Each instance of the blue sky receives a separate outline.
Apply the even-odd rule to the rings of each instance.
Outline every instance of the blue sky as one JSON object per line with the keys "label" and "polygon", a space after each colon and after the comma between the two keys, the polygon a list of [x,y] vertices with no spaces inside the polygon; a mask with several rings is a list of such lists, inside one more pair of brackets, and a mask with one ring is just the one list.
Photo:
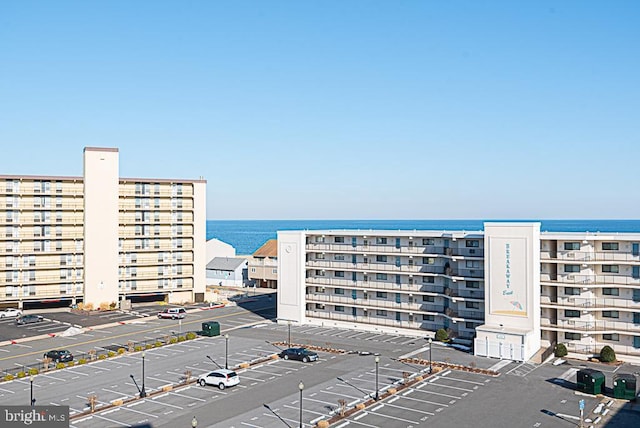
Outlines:
{"label": "blue sky", "polygon": [[208,219],[489,219],[638,218],[640,139],[640,2],[634,1],[247,1],[0,1],[0,174],[81,176],[84,146],[119,147],[121,177],[204,178],[208,180],[207,215]]}

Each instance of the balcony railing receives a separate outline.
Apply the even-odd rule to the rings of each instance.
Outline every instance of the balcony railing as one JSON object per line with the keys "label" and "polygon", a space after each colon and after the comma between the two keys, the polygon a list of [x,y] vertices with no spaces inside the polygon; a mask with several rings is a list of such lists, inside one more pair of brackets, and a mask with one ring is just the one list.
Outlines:
{"label": "balcony railing", "polygon": [[593,251],[589,252],[577,251],[557,251],[555,252],[542,250],[540,254],[541,260],[544,262],[557,260],[567,262],[575,261],[578,262],[640,262],[640,254],[630,251],[626,252],[622,251]]}
{"label": "balcony railing", "polygon": [[623,355],[640,356],[640,349],[632,346],[620,345],[609,342],[602,343],[598,342],[591,344],[586,344],[571,342],[564,342],[567,348],[570,352],[588,355],[597,355],[604,346],[607,345],[613,348],[614,352],[618,355]]}
{"label": "balcony railing", "polygon": [[313,243],[307,243],[305,247],[308,252],[313,252],[322,251],[334,253],[343,253],[348,254],[352,253],[389,254],[397,255],[401,254],[412,255],[435,255],[456,256],[473,258],[474,257],[480,258],[484,257],[484,248],[471,248],[463,247],[459,248],[438,246],[429,245],[425,246],[415,246],[401,245],[399,248],[394,245],[384,245],[371,243],[367,245],[360,243],[354,246],[350,243]]}
{"label": "balcony railing", "polygon": [[562,319],[559,319],[555,321],[543,318],[541,320],[541,328],[544,329],[559,330],[573,332],[581,332],[585,333],[589,332],[608,333],[622,333],[626,332],[635,334],[640,333],[640,325],[629,322],[594,320],[586,321]]}
{"label": "balcony railing", "polygon": [[322,311],[306,310],[304,314],[308,317],[313,318],[327,319],[339,321],[356,322],[365,324],[385,326],[397,328],[414,329],[414,330],[421,329],[424,323],[420,322],[411,322],[406,320],[398,321],[392,319],[377,317],[372,315],[370,316],[345,314],[332,312]]}
{"label": "balcony railing", "polygon": [[602,309],[612,308],[629,309],[635,309],[640,310],[640,302],[622,298],[604,298],[600,297],[594,298],[568,297],[559,297],[553,298],[547,295],[541,295],[541,305],[546,306],[559,306],[575,308]]}
{"label": "balcony railing", "polygon": [[559,274],[554,277],[548,273],[541,273],[540,278],[541,282],[545,283],[566,284],[572,286],[578,286],[583,287],[609,285],[619,285],[640,286],[640,278],[635,278],[623,275],[584,275],[576,273],[577,274]]}

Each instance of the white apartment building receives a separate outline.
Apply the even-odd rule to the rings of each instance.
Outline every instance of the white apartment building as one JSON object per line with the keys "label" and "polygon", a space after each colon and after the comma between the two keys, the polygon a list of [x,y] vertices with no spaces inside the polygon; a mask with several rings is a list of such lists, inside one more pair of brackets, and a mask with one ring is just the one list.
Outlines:
{"label": "white apartment building", "polygon": [[278,231],[278,319],[294,322],[433,337],[435,331],[443,328],[460,343],[472,345],[477,355],[524,361],[558,343],[566,344],[570,352],[583,357],[597,354],[604,345],[610,345],[619,356],[640,357],[640,234],[612,233],[540,233],[540,222],[486,222],[483,231],[398,231],[368,230]]}
{"label": "white apartment building", "polygon": [[205,290],[206,242],[206,180],[192,180],[119,178],[119,149],[86,147],[84,151],[84,172],[82,177],[32,176],[0,175],[0,306],[25,308],[82,303],[98,308],[128,300],[151,298],[179,302],[203,300]]}

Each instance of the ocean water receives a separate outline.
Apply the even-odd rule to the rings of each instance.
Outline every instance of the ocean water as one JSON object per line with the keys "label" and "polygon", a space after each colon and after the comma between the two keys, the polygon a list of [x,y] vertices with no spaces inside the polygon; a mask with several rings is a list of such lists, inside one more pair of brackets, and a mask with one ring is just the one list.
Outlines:
{"label": "ocean water", "polygon": [[[375,230],[459,230],[474,231],[483,230],[483,222],[488,221],[515,221],[513,220],[208,220],[206,226],[206,240],[216,238],[235,247],[237,255],[248,255],[253,253],[268,240],[277,238],[277,231],[290,230],[336,230],[340,229]],[[640,220],[530,220],[541,222],[541,231],[560,232],[630,232],[640,233]],[[527,220],[514,220],[522,222]]]}

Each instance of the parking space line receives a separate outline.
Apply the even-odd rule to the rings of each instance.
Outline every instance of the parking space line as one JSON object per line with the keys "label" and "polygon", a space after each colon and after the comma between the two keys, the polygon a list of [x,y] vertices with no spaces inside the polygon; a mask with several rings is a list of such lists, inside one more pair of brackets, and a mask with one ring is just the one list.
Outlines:
{"label": "parking space line", "polygon": [[[382,413],[377,412],[387,404],[383,403],[376,407],[369,410],[370,414],[374,414],[377,416],[385,417],[390,419],[403,421],[409,423],[415,424],[419,424],[419,422],[418,421],[414,421],[407,419],[401,418],[397,416],[386,415]],[[398,407],[403,408],[399,406],[390,405],[388,406],[394,407]],[[431,413],[429,414],[432,415],[436,415],[432,413]],[[425,413],[429,413],[430,412],[423,412]]]}
{"label": "parking space line", "polygon": [[92,415],[95,416],[97,418],[102,419],[111,423],[114,423],[119,425],[117,426],[129,427],[132,425],[125,423],[117,421],[113,419],[107,418],[101,415],[96,414]]}
{"label": "parking space line", "polygon": [[449,398],[461,399],[463,397],[461,396],[456,396],[442,393],[428,390],[424,390],[420,389],[421,386],[425,386],[428,384],[422,384],[415,388],[415,391],[418,392],[446,397]]}
{"label": "parking space line", "polygon": [[443,384],[436,384],[438,388],[439,387],[444,387],[459,390],[467,392],[473,392],[473,390],[457,387],[447,385]]}
{"label": "parking space line", "polygon": [[400,398],[408,400],[431,404],[437,406],[445,407],[449,407],[449,405],[430,401],[428,400],[422,400],[418,398],[410,397],[408,397],[406,393],[402,397],[398,397]]}
{"label": "parking space line", "polygon": [[[311,410],[307,408],[305,408],[304,411],[306,413],[311,413],[317,415],[323,416],[327,415],[327,414],[323,412],[319,412]],[[299,410],[299,406],[294,406],[285,404],[281,407],[292,409]]]}
{"label": "parking space line", "polygon": [[[163,406],[166,406],[176,408],[182,410],[185,408],[179,406],[167,403],[163,401],[161,402],[157,402]],[[153,401],[163,398],[169,395],[170,394],[162,394],[162,395],[152,398]]]}
{"label": "parking space line", "polygon": [[478,385],[482,386],[486,386],[484,382],[478,382],[467,380],[449,376],[445,379],[449,379],[461,382],[469,383]]}
{"label": "parking space line", "polygon": [[[137,410],[132,408],[128,406],[124,407],[120,406],[119,408],[132,412],[141,414],[146,416],[150,416],[154,418],[158,418],[158,416],[153,414]],[[133,403],[136,404],[140,404],[140,402],[136,402],[138,403]]]}
{"label": "parking space line", "polygon": [[0,388],[0,391],[6,392],[12,394],[16,393],[14,392],[16,391],[5,390],[7,389]]}
{"label": "parking space line", "polygon": [[267,374],[269,375],[276,376],[280,377],[284,375],[282,374],[271,372],[258,370],[254,368],[250,369],[250,370],[254,372]]}
{"label": "parking space line", "polygon": [[[321,390],[320,392],[325,394],[336,395],[340,397],[345,397],[353,399],[362,399],[363,397],[358,397],[350,395],[346,395],[345,393],[338,393],[326,390]],[[364,396],[365,397],[370,397],[371,395],[372,394],[368,394]],[[344,385],[347,386],[349,385]]]}
{"label": "parking space line", "polygon": [[[188,395],[182,394],[172,391],[173,392],[169,392],[169,394],[178,396],[190,399],[191,400],[196,400],[198,401],[205,402],[208,400],[195,397]],[[224,395],[226,395],[226,393],[221,393]]]}

